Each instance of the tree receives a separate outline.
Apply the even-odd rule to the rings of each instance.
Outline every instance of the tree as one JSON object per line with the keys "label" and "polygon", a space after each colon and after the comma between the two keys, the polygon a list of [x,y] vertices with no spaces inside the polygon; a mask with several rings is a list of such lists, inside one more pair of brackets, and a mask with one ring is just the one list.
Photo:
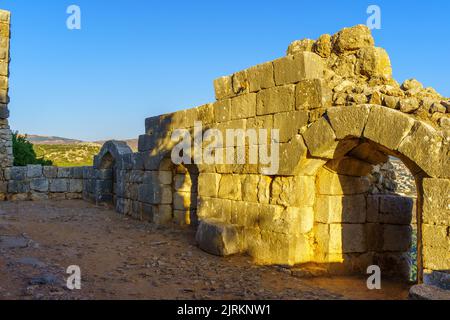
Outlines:
{"label": "tree", "polygon": [[13,149],[14,161],[14,166],[25,166],[31,164],[37,164],[49,166],[53,164],[51,160],[46,160],[43,158],[37,158],[36,154],[33,148],[33,144],[27,140],[27,135],[20,135],[16,132],[12,134]]}

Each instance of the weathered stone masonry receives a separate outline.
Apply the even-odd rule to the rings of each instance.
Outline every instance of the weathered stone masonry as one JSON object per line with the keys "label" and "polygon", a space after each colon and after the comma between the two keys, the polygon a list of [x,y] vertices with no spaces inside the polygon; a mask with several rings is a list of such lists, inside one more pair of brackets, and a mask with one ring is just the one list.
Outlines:
{"label": "weathered stone masonry", "polygon": [[[146,119],[144,135],[139,137],[139,152],[133,153],[123,142],[111,141],[105,144],[91,167],[68,169],[69,175],[63,173],[64,197],[72,197],[72,179],[78,193],[81,180],[83,198],[97,203],[106,202],[113,204],[118,212],[158,224],[192,225],[197,227],[197,242],[203,250],[218,255],[245,253],[253,257],[257,263],[291,265],[320,265],[332,273],[365,272],[368,265],[379,264],[384,273],[405,274],[409,266],[407,253],[411,244],[412,200],[392,194],[373,194],[373,182],[369,177],[374,168],[387,162],[390,155],[401,159],[415,177],[418,193],[416,208],[419,248],[419,269],[431,277],[439,277],[450,268],[450,220],[449,101],[430,88],[425,88],[414,79],[400,85],[393,80],[389,57],[383,49],[375,47],[370,31],[363,25],[343,30],[333,36],[323,35],[316,41],[307,39],[293,42],[289,47],[287,56],[217,79],[214,83],[217,101],[195,108]],[[171,140],[173,130],[183,128],[193,131],[194,121],[202,121],[204,131],[211,127],[223,131],[233,128],[280,129],[280,171],[274,175],[261,175],[262,164],[174,165],[169,157],[176,142]],[[13,179],[18,169],[12,168],[6,178],[14,190],[22,179]],[[49,180],[49,196],[55,192]],[[13,190],[8,189],[7,198]]]}

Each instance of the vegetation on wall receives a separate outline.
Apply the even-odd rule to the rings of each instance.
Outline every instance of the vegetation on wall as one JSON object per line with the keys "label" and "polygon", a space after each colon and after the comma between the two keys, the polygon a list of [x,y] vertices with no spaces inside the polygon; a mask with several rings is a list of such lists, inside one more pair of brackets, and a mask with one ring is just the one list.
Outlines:
{"label": "vegetation on wall", "polygon": [[25,166],[31,164],[52,165],[52,161],[42,158],[38,158],[33,148],[33,144],[28,141],[26,135],[21,135],[16,132],[12,134],[13,149],[14,161],[14,166]]}

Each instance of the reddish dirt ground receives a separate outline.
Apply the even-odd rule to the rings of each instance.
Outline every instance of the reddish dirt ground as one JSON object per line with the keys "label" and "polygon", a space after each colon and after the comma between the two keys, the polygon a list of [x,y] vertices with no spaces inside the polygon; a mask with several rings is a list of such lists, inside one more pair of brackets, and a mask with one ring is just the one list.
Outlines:
{"label": "reddish dirt ground", "polygon": [[[196,247],[193,228],[167,227],[158,227],[122,216],[111,210],[81,201],[45,201],[41,202],[0,202],[0,299],[217,299],[406,299],[410,285],[383,280],[382,290],[367,290],[366,279],[357,277],[296,278],[291,275],[288,269],[272,266],[255,266],[248,256],[218,257],[207,254]],[[69,290],[66,286],[66,268],[71,265],[78,265],[81,269],[81,290]]]}

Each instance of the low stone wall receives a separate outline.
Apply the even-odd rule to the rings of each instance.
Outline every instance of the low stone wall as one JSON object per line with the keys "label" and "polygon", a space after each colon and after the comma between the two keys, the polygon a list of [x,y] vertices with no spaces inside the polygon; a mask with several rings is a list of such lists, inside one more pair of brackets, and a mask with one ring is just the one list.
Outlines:
{"label": "low stone wall", "polygon": [[65,168],[61,167],[34,165],[29,165],[25,167],[12,167],[4,169],[4,177],[6,181],[0,182],[0,198],[4,200],[16,201],[17,200],[34,200],[57,199],[81,199],[83,188],[83,167]]}

